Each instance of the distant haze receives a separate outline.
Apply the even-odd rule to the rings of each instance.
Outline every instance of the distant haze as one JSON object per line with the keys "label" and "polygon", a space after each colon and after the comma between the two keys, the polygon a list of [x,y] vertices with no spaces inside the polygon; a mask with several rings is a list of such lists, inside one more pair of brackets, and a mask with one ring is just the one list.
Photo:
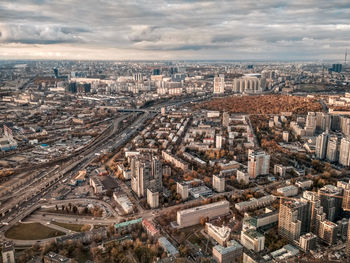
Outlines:
{"label": "distant haze", "polygon": [[80,0],[0,0],[0,59],[61,59],[162,60],[182,59],[187,60],[332,60],[344,61],[345,48],[350,48],[350,1],[308,0],[278,1],[269,0],[259,1],[244,0],[240,1],[229,0],[225,1],[216,0],[210,1],[178,0]]}

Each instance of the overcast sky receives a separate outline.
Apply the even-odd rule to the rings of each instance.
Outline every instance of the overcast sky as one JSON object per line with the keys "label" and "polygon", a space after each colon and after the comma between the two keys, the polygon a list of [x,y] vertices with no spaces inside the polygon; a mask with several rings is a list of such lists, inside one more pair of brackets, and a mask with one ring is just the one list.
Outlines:
{"label": "overcast sky", "polygon": [[91,59],[156,60],[160,59],[229,60],[319,60],[336,59],[343,62],[346,47],[350,49],[350,0],[291,0],[285,1],[263,0],[223,1],[219,0],[207,1],[181,0],[80,0],[0,0],[0,59]]}

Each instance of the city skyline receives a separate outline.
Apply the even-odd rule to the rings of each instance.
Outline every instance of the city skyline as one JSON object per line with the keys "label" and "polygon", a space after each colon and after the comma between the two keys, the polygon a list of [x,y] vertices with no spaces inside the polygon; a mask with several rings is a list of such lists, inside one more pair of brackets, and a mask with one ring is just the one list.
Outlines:
{"label": "city skyline", "polygon": [[20,0],[18,1],[1,1],[0,6],[0,59],[59,59],[100,60],[265,60],[269,61],[332,60],[343,62],[345,51],[350,45],[350,4],[346,1],[335,1],[331,3],[324,1],[296,1],[289,3],[282,1],[266,1],[257,3],[250,1],[131,1],[125,3],[118,1],[86,1],[82,2],[70,1]]}

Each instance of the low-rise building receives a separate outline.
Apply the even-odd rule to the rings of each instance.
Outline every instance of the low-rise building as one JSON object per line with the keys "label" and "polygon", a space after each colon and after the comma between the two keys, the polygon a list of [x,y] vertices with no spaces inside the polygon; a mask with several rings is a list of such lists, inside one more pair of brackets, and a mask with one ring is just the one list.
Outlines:
{"label": "low-rise building", "polygon": [[219,243],[220,245],[225,246],[227,241],[228,241],[230,236],[231,230],[229,227],[224,227],[226,226],[219,227],[214,225],[210,223],[206,223],[206,230],[209,236],[211,237]]}
{"label": "low-rise building", "polygon": [[265,239],[264,235],[253,229],[248,229],[250,230],[242,231],[241,234],[241,244],[248,249],[257,252],[264,250],[265,240]]}
{"label": "low-rise building", "polygon": [[298,187],[297,187],[293,185],[290,185],[285,187],[279,188],[277,189],[277,193],[278,193],[286,197],[294,196],[298,194]]}
{"label": "low-rise building", "polygon": [[219,245],[214,246],[212,252],[215,262],[220,263],[228,263],[241,262],[243,250],[243,248],[241,244],[234,240],[232,240],[228,242],[227,247],[226,247]]}
{"label": "low-rise building", "polygon": [[229,207],[229,202],[225,200],[226,201],[221,201],[209,204],[196,207],[179,211],[177,213],[177,223],[180,228],[186,227],[198,224],[200,223],[201,218],[207,218],[211,219],[214,218],[228,214],[230,210]]}

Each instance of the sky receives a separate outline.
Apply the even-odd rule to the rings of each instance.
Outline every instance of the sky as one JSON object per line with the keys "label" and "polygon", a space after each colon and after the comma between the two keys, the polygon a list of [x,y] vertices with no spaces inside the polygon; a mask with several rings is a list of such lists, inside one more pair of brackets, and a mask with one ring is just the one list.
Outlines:
{"label": "sky", "polygon": [[346,48],[350,49],[350,0],[295,0],[291,1],[259,0],[227,0],[211,0],[205,1],[197,0],[43,0],[0,0],[0,59],[31,59],[152,60],[310,60],[314,61],[329,60],[343,61]]}

